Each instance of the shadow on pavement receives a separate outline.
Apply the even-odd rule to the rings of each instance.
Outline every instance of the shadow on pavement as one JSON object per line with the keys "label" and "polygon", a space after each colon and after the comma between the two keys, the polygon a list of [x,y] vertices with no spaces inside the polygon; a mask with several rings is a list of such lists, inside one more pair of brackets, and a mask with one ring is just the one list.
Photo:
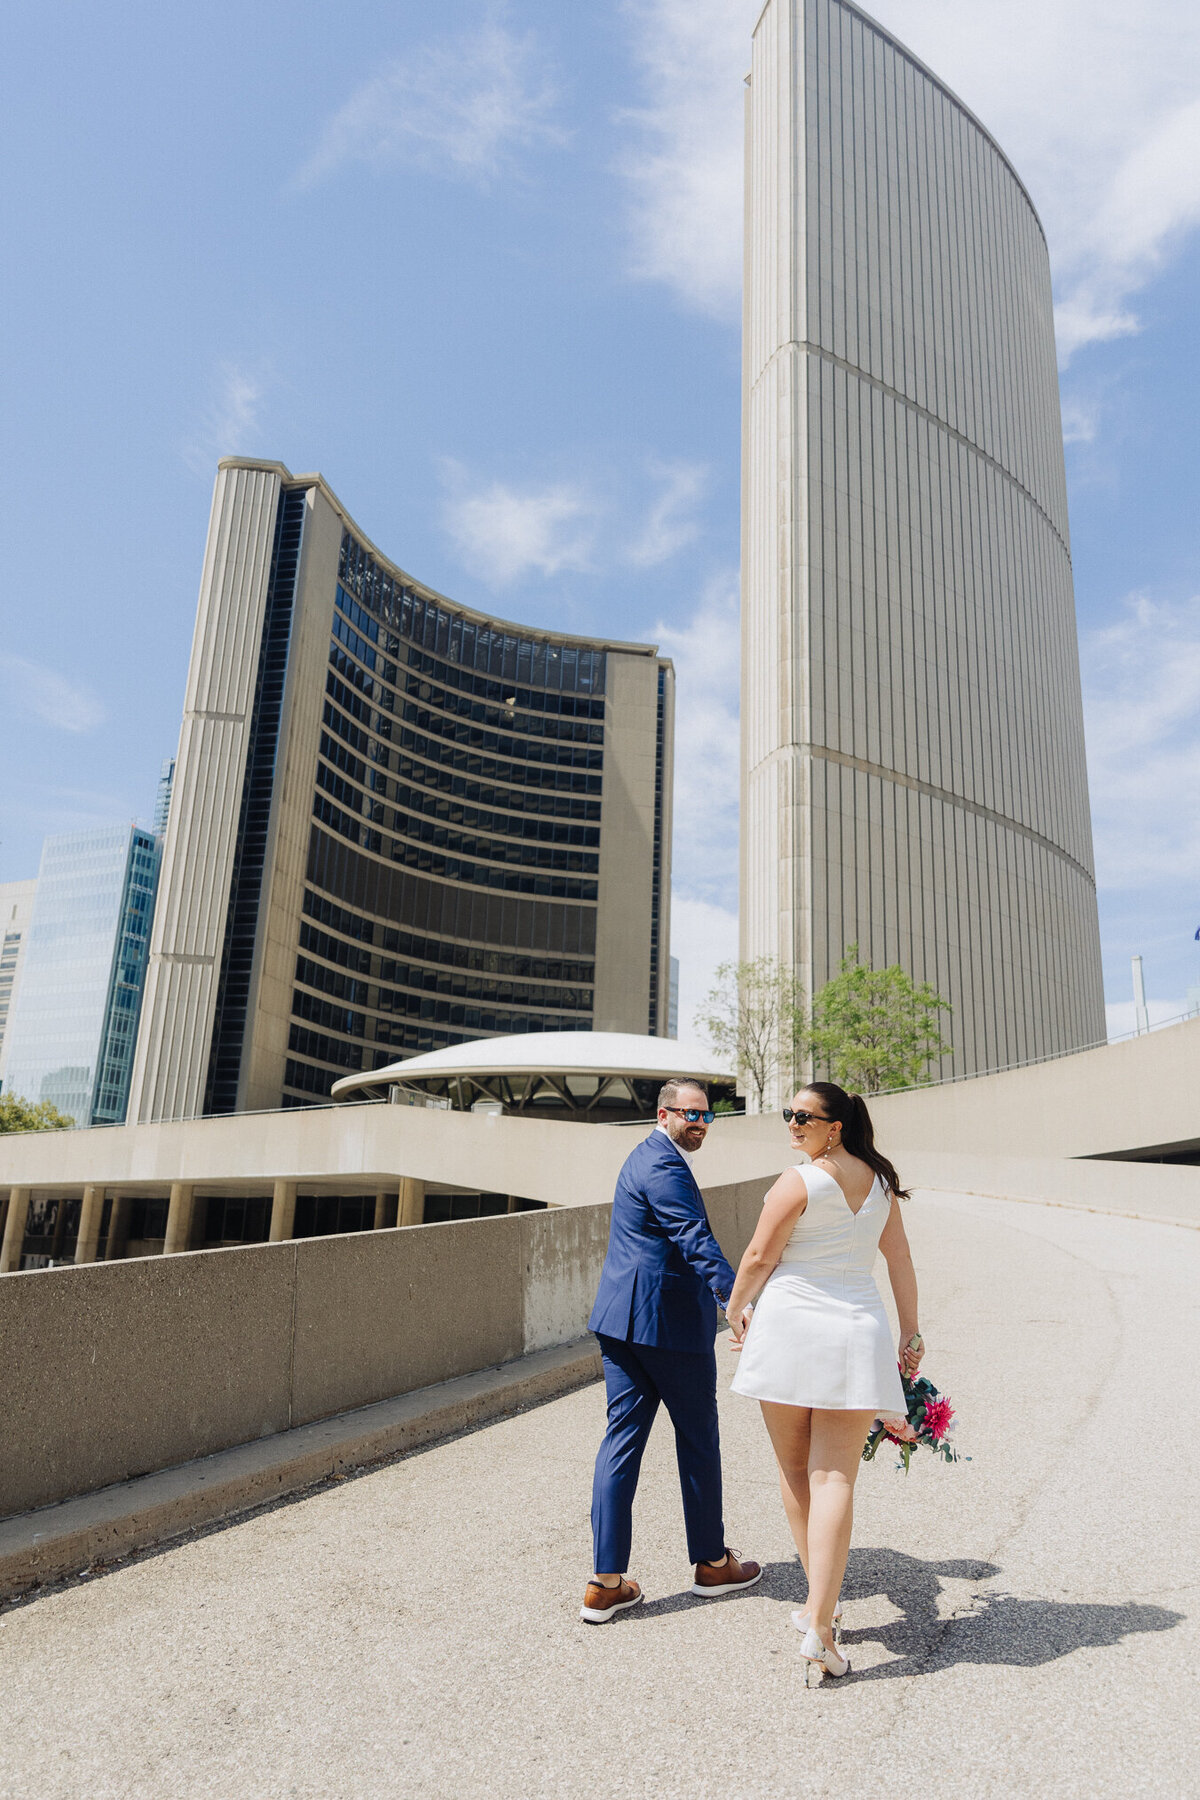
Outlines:
{"label": "shadow on pavement", "polygon": [[905,1615],[887,1625],[854,1630],[850,1613],[844,1635],[845,1646],[878,1642],[895,1660],[855,1672],[858,1681],[889,1679],[939,1671],[961,1662],[1031,1667],[1047,1663],[1080,1649],[1114,1647],[1132,1634],[1172,1629],[1185,1615],[1156,1606],[1131,1603],[1121,1605],[1068,1602],[994,1594],[976,1596],[967,1611],[953,1618],[938,1618],[937,1604],[944,1578],[981,1582],[1002,1572],[994,1564],[968,1561],[927,1562],[890,1549],[851,1550],[844,1593],[848,1603],[882,1594]]}
{"label": "shadow on pavement", "polygon": [[[1185,1615],[1156,1606],[1096,1604],[1018,1598],[1001,1594],[974,1594],[958,1617],[939,1617],[938,1606],[945,1580],[982,1584],[1003,1572],[993,1563],[972,1559],[927,1561],[888,1548],[851,1549],[843,1591],[849,1610],[844,1645],[880,1644],[894,1660],[855,1672],[856,1681],[891,1679],[938,1672],[960,1662],[1035,1667],[1084,1648],[1114,1647],[1132,1634],[1172,1629]],[[798,1560],[766,1564],[761,1583],[744,1593],[802,1605],[806,1585]],[[617,1625],[630,1625],[712,1602],[684,1591],[647,1601],[612,1622]],[[853,1602],[884,1596],[903,1616],[882,1627],[853,1628]]]}

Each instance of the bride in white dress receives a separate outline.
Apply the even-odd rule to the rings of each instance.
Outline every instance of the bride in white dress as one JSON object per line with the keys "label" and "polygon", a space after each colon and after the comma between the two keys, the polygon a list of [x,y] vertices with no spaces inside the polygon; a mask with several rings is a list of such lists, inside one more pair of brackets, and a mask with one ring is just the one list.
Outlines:
{"label": "bride in white dress", "polygon": [[783,1504],[808,1582],[808,1610],[792,1617],[803,1633],[809,1683],[848,1672],[850,1663],[839,1655],[834,1632],[852,1528],[853,1490],[867,1434],[876,1415],[906,1411],[891,1331],[872,1273],[877,1250],[883,1251],[896,1304],[905,1372],[915,1376],[925,1350],[917,1324],[917,1283],[898,1202],[905,1195],[892,1164],[875,1149],[872,1124],[864,1100],[831,1083],[816,1082],[803,1089],[784,1112],[794,1149],[813,1159],[784,1171],[765,1199],[761,1221],[739,1267],[726,1310],[739,1356],[733,1391],[759,1401],[779,1466]]}

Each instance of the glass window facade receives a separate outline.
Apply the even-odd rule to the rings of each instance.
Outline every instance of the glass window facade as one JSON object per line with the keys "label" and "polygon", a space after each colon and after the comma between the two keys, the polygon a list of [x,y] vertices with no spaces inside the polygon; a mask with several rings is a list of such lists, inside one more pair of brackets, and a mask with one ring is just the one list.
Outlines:
{"label": "glass window facade", "polygon": [[6,1079],[7,1090],[37,1102],[46,1099],[81,1125],[121,1121],[125,1116],[158,879],[159,843],[152,833],[122,825],[49,838],[44,847],[20,990],[13,1011]]}
{"label": "glass window facade", "polygon": [[543,1031],[662,1029],[666,1015],[665,969],[670,842],[670,669],[651,646],[598,642],[494,621],[433,593],[373,552],[320,477],[293,477],[279,465],[228,458],[218,476],[167,838],[169,902],[160,907],[131,1103],[138,1120],[310,1105],[328,1098],[337,1078],[478,1036]]}
{"label": "glass window facade", "polygon": [[416,592],[386,570],[346,531],[333,604],[304,908],[296,966],[284,1103],[292,1106],[325,1097],[340,1075],[481,1035],[591,1028],[605,718],[604,649],[562,645],[468,618]]}
{"label": "glass window facade", "polygon": [[119,1123],[125,1119],[147,964],[159,875],[161,840],[148,832],[133,830],[114,963],[91,1114],[92,1124]]}
{"label": "glass window facade", "polygon": [[272,806],[280,728],[305,512],[304,489],[285,491],[278,510],[251,725],[251,745],[246,767],[219,985],[205,1104],[205,1112],[230,1112],[236,1108]]}
{"label": "glass window facade", "polygon": [[0,1090],[4,1083],[8,1027],[18,989],[36,886],[36,880],[0,884]]}

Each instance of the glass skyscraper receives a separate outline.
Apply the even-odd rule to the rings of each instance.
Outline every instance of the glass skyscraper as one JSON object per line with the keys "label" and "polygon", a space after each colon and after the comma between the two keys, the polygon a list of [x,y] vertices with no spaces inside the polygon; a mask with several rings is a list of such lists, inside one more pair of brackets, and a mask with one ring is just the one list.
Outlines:
{"label": "glass skyscraper", "polygon": [[16,1000],[28,937],[28,928],[36,887],[36,879],[0,884],[0,1090],[4,1084],[9,1023]]}
{"label": "glass skyscraper", "polygon": [[153,821],[153,830],[156,836],[163,837],[167,827],[176,763],[176,757],[168,757],[162,762],[156,795],[156,800]]}
{"label": "glass skyscraper", "polygon": [[138,826],[104,827],[48,838],[43,849],[20,987],[13,1009],[6,1062],[5,1090],[34,1102],[48,1101],[82,1125],[120,1122],[125,1117],[158,878],[159,844],[154,834]]}
{"label": "glass skyscraper", "polygon": [[142,1121],[321,1102],[340,1076],[476,1037],[533,1031],[610,1030],[666,1035],[668,991],[673,669],[652,647],[539,631],[473,612],[416,581],[374,547],[318,475],[293,477],[282,465],[229,458],[218,471],[170,814],[130,1117]]}

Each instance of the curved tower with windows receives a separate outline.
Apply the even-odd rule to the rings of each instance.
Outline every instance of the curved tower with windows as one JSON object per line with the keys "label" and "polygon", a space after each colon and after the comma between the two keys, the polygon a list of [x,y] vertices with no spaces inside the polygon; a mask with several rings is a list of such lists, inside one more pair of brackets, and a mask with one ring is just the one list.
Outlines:
{"label": "curved tower with windows", "polygon": [[929,70],[849,0],[768,0],[756,27],[747,109],[747,250],[744,373],[742,955],[778,955],[817,992],[853,943],[876,966],[897,962],[954,1003],[943,1075],[970,1073],[1068,1052],[1104,1039],[1104,1014],[1049,266],[1043,230],[1023,183],[986,129]]}
{"label": "curved tower with windows", "polygon": [[320,1102],[340,1076],[474,1038],[528,1031],[613,1030],[666,1034],[673,671],[651,646],[603,642],[507,624],[457,605],[410,578],[369,543],[319,476],[294,477],[280,465],[229,459],[218,470],[129,1117],[140,1121]]}

